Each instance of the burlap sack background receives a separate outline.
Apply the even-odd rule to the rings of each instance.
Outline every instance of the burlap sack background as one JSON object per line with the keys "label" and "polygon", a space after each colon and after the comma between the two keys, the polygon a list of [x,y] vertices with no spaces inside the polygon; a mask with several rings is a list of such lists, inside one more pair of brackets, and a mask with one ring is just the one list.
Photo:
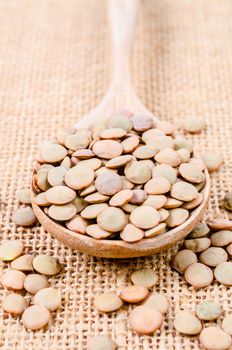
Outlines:
{"label": "burlap sack background", "polygon": [[[193,291],[168,264],[174,250],[152,257],[129,260],[115,261],[94,258],[69,250],[45,233],[41,227],[30,229],[16,228],[11,218],[18,205],[15,198],[16,191],[29,183],[31,167],[36,148],[42,140],[54,136],[59,126],[73,124],[100,101],[106,90],[109,82],[110,62],[108,30],[106,24],[106,3],[102,0],[1,0],[0,6],[0,145],[1,208],[3,215],[2,238],[23,238],[28,252],[38,251],[59,257],[64,266],[64,273],[57,278],[52,278],[51,283],[62,289],[63,301],[61,310],[54,315],[47,329],[35,332],[25,331],[19,319],[0,313],[1,348],[5,350],[44,350],[48,349],[63,350],[86,349],[87,339],[90,335],[109,334],[117,341],[120,349],[199,349],[197,339],[179,336],[173,328],[173,316],[181,306],[194,310],[196,303],[206,298],[212,298],[222,303],[226,313],[232,310],[230,289],[216,283],[205,290]],[[230,0],[147,0],[143,2],[136,38],[133,62],[133,79],[138,94],[147,107],[162,119],[173,120],[179,127],[187,114],[197,114],[205,117],[207,127],[201,135],[191,137],[199,149],[208,148],[222,153],[226,163],[218,173],[212,174],[212,192],[207,217],[221,214],[227,216],[221,207],[221,200],[225,192],[231,188],[232,152],[232,120],[232,4]],[[118,291],[129,282],[129,275],[135,269],[143,266],[154,268],[160,276],[156,290],[166,294],[170,302],[170,308],[160,332],[153,336],[139,336],[133,333],[128,325],[128,313],[131,307],[124,306],[120,311],[109,315],[101,315],[93,307],[92,298],[95,293],[111,290]],[[1,298],[7,292],[1,291]]]}

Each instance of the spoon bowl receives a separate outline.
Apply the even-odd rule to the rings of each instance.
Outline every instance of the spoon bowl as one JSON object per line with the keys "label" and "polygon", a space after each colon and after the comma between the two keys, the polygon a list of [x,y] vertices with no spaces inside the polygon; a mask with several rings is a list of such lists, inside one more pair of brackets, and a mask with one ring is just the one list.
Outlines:
{"label": "spoon bowl", "polygon": [[[77,128],[83,128],[90,129],[94,127],[103,125],[109,116],[119,109],[124,108],[133,111],[134,114],[145,115],[151,115],[154,119],[154,123],[160,122],[141,102],[136,95],[133,88],[130,76],[129,70],[135,24],[139,6],[139,0],[109,0],[109,22],[111,27],[111,31],[114,63],[113,68],[113,78],[109,89],[102,101],[94,110],[80,120],[75,126]],[[151,238],[146,238],[134,243],[130,243],[120,240],[98,240],[83,234],[76,233],[66,228],[57,222],[49,218],[45,213],[35,202],[35,197],[37,193],[34,183],[33,178],[36,172],[36,165],[32,173],[31,192],[32,206],[36,216],[47,232],[67,246],[78,251],[99,257],[112,258],[130,258],[149,255],[159,252],[168,248],[182,239],[200,222],[206,209],[210,193],[210,181],[209,174],[206,168],[204,170],[206,182],[204,187],[201,192],[203,196],[203,200],[197,208],[191,211],[188,220],[179,226],[164,233]],[[199,158],[198,154],[194,150],[194,157]]]}
{"label": "spoon bowl", "polygon": [[208,171],[205,169],[205,175],[206,181],[205,186],[201,192],[204,198],[201,204],[191,212],[189,218],[181,225],[164,233],[151,238],[145,238],[138,242],[134,243],[128,243],[121,240],[116,240],[104,239],[98,240],[91,237],[74,232],[66,228],[48,217],[43,210],[35,202],[36,192],[32,183],[31,190],[32,206],[36,216],[46,231],[61,242],[66,246],[84,253],[95,256],[105,258],[133,258],[141,256],[151,255],[167,249],[182,239],[186,237],[201,220],[207,206],[210,192],[210,180]]}

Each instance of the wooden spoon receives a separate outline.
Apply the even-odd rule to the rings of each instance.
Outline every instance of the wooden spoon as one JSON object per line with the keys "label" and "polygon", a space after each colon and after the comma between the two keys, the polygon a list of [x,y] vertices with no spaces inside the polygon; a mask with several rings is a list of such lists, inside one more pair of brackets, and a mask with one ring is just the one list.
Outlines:
{"label": "wooden spoon", "polygon": [[[108,92],[100,104],[91,112],[75,125],[78,128],[90,128],[94,125],[101,125],[114,112],[122,107],[131,110],[135,113],[142,115],[152,115],[155,120],[158,121],[146,108],[137,97],[132,86],[130,75],[130,61],[134,32],[139,5],[139,0],[109,0],[109,22],[111,27],[111,31],[114,63],[113,68],[113,78]],[[127,243],[121,240],[97,240],[88,236],[72,232],[49,218],[40,207],[35,204],[34,200],[36,193],[32,183],[31,190],[32,200],[32,204],[35,214],[45,230],[67,246],[77,250],[94,256],[110,258],[127,258],[150,255],[166,249],[185,237],[200,221],[206,209],[210,191],[210,178],[207,170],[205,170],[206,183],[202,193],[204,198],[200,206],[193,210],[188,220],[178,227],[156,236],[152,238],[144,239],[135,243]],[[194,156],[197,156],[195,151]],[[33,177],[36,171],[34,170]]]}

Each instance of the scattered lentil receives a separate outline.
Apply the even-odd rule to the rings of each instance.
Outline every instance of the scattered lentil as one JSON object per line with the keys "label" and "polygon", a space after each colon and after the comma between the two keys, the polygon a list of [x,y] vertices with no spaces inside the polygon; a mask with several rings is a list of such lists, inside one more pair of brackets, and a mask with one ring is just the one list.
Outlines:
{"label": "scattered lentil", "polygon": [[140,334],[149,334],[153,333],[160,328],[161,325],[163,321],[163,317],[161,312],[153,308],[145,306],[139,306],[135,308],[134,308],[132,312],[130,313],[129,318],[129,322],[133,330]]}
{"label": "scattered lentil", "polygon": [[36,274],[30,274],[28,275],[27,275],[24,281],[24,289],[30,293],[33,294],[35,294],[40,290],[48,287],[48,282],[47,277],[42,275]]}
{"label": "scattered lentil", "polygon": [[131,280],[134,285],[139,285],[149,289],[150,288],[152,287],[157,283],[158,279],[157,275],[156,274],[152,269],[147,268],[143,268],[135,271],[131,274]]}
{"label": "scattered lentil", "polygon": [[232,230],[221,230],[212,234],[211,237],[210,236],[212,246],[221,247],[228,245],[231,243],[232,243]]}
{"label": "scattered lentil", "polygon": [[224,206],[228,211],[232,211],[232,192],[230,192],[226,194],[224,198]]}
{"label": "scattered lentil", "polygon": [[189,235],[188,237],[191,238],[200,238],[206,236],[210,231],[209,227],[208,226],[205,222],[198,224],[192,231]]}
{"label": "scattered lentil", "polygon": [[66,147],[67,148],[73,151],[77,151],[76,150],[88,147],[88,146],[90,142],[88,131],[84,131],[83,129],[80,133],[76,134],[72,134],[65,137],[64,144]]}
{"label": "scattered lentil", "polygon": [[204,127],[205,124],[204,119],[194,116],[191,116],[187,117],[184,123],[184,129],[189,132],[192,133],[197,133],[201,132]]}
{"label": "scattered lentil", "polygon": [[130,303],[136,303],[140,302],[145,299],[148,295],[148,289],[142,286],[137,285],[133,285],[131,286],[125,287],[120,293],[120,298],[124,301]]}
{"label": "scattered lentil", "polygon": [[232,230],[232,221],[222,218],[216,218],[216,219],[208,221],[207,223],[209,227],[213,230]]}
{"label": "scattered lentil", "polygon": [[222,329],[227,333],[230,335],[232,335],[232,314],[231,314],[229,315],[228,315],[223,319],[222,324]]}
{"label": "scattered lentil", "polygon": [[183,249],[183,250],[178,251],[174,257],[174,258],[172,262],[172,266],[178,271],[182,273],[186,270],[186,268],[192,264],[197,262],[197,258],[196,254],[192,251],[187,249]]}
{"label": "scattered lentil", "polygon": [[138,159],[148,159],[153,157],[157,154],[158,150],[153,146],[147,145],[142,145],[144,146],[140,146],[133,152],[133,156],[137,158]]}
{"label": "scattered lentil", "polygon": [[94,299],[94,304],[98,311],[105,312],[111,312],[116,310],[120,308],[123,304],[123,303],[119,296],[112,292],[107,292],[109,293],[105,293],[98,295],[96,295]]}
{"label": "scattered lentil", "polygon": [[60,272],[61,268],[61,265],[58,260],[51,256],[45,255],[39,255],[35,257],[33,261],[33,266],[36,271],[42,274],[49,275],[54,275]]}
{"label": "scattered lentil", "polygon": [[36,217],[31,207],[27,206],[28,207],[22,207],[16,210],[14,214],[14,222],[16,225],[25,226],[30,226],[36,222]]}
{"label": "scattered lentil", "polygon": [[218,170],[222,163],[223,163],[223,159],[222,159],[221,155],[214,152],[205,152],[201,154],[201,158],[203,161],[209,172],[212,172]]}
{"label": "scattered lentil", "polygon": [[45,307],[40,305],[32,305],[25,310],[22,316],[22,321],[24,326],[29,329],[33,330],[37,330],[42,328],[47,325],[50,319],[50,314],[49,310]]}
{"label": "scattered lentil", "polygon": [[167,149],[173,148],[174,144],[172,137],[163,135],[165,136],[160,135],[162,136],[158,136],[154,137],[150,142],[149,140],[149,144],[153,146],[159,151],[161,151]]}
{"label": "scattered lentil", "polygon": [[153,308],[159,311],[163,314],[167,312],[168,308],[168,301],[165,295],[159,293],[153,292],[152,294],[148,296],[148,298],[144,301],[143,305],[149,307],[149,308]]}
{"label": "scattered lentil", "polygon": [[202,252],[199,257],[199,260],[203,263],[211,267],[215,267],[221,263],[227,261],[228,256],[226,252],[223,248],[217,247],[209,247],[209,248]]}
{"label": "scattered lentil", "polygon": [[202,252],[203,251],[210,247],[211,242],[209,238],[204,237],[202,238],[191,239],[185,240],[185,247],[190,250],[191,250],[196,253]]}
{"label": "scattered lentil", "polygon": [[9,289],[19,290],[23,289],[24,279],[25,281],[26,275],[22,272],[17,270],[13,270],[14,269],[10,270],[5,271],[1,277],[1,282],[3,286]]}
{"label": "scattered lentil", "polygon": [[48,287],[40,290],[35,294],[34,299],[34,304],[39,305],[45,306],[49,311],[54,311],[58,309],[60,307],[61,303],[61,296],[60,291],[52,287]]}
{"label": "scattered lentil", "polygon": [[23,253],[24,245],[21,241],[17,240],[6,240],[8,241],[3,241],[0,246],[0,259],[2,259],[4,261],[11,261],[15,259],[21,255]]}
{"label": "scattered lentil", "polygon": [[2,303],[3,310],[11,314],[16,315],[20,315],[23,313],[27,306],[27,303],[23,296],[19,295],[21,294],[11,293],[5,297]]}
{"label": "scattered lentil", "polygon": [[77,150],[71,155],[80,159],[87,159],[91,158],[95,156],[91,149],[80,149],[78,150]]}
{"label": "scattered lentil", "polygon": [[96,170],[100,168],[102,164],[102,160],[101,160],[97,158],[91,158],[93,159],[80,160],[79,162],[79,159],[77,164],[80,166],[83,166],[91,169],[95,171]]}
{"label": "scattered lentil", "polygon": [[157,124],[157,128],[162,131],[167,135],[170,135],[174,133],[175,129],[175,128],[174,124],[171,123],[167,121],[159,121]]}
{"label": "scattered lentil", "polygon": [[130,137],[129,137],[124,140],[121,144],[123,148],[123,152],[126,153],[130,153],[134,151],[139,144],[139,137],[135,135]]}
{"label": "scattered lentil", "polygon": [[207,300],[201,303],[202,304],[197,305],[196,310],[196,314],[199,319],[207,321],[211,321],[219,318],[221,315],[223,311],[222,307],[218,304],[213,301],[214,300]]}
{"label": "scattered lentil", "polygon": [[210,285],[213,280],[213,274],[210,268],[202,263],[197,263],[197,262],[188,266],[185,270],[184,275],[187,282],[195,288],[201,288]]}
{"label": "scattered lentil", "polygon": [[209,350],[224,350],[228,349],[231,345],[231,336],[216,326],[210,326],[208,327],[203,329],[201,333],[199,338],[201,346],[206,349]]}
{"label": "scattered lentil", "polygon": [[195,315],[188,311],[179,311],[176,315],[174,321],[174,328],[179,332],[183,334],[190,335],[194,335],[198,334],[202,330],[202,326],[200,321],[197,319]]}
{"label": "scattered lentil", "polygon": [[23,204],[31,204],[30,191],[29,189],[25,188],[26,189],[21,189],[21,190],[17,192],[16,197],[19,202]]}
{"label": "scattered lentil", "polygon": [[90,337],[88,341],[87,348],[87,350],[114,350],[117,348],[117,344],[108,336],[102,335],[97,335],[99,336]]}
{"label": "scattered lentil", "polygon": [[219,264],[218,264],[215,269],[214,271],[214,275],[217,281],[224,285],[232,286],[232,262],[223,262]]}
{"label": "scattered lentil", "polygon": [[11,262],[11,268],[16,270],[25,271],[32,271],[33,269],[32,262],[34,258],[34,256],[32,255],[26,254],[28,255],[23,255],[17,258]]}

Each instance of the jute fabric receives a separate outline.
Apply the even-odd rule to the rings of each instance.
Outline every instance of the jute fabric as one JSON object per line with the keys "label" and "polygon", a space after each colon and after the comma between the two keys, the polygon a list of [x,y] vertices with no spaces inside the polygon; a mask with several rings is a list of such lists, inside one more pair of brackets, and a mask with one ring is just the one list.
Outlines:
{"label": "jute fabric", "polygon": [[[25,330],[19,318],[10,317],[0,309],[0,344],[2,350],[85,350],[88,337],[100,334],[108,334],[117,341],[120,350],[167,349],[199,349],[198,339],[180,336],[173,328],[174,315],[179,308],[195,309],[196,303],[208,298],[221,302],[226,314],[232,311],[231,290],[215,282],[207,289],[195,291],[187,285],[181,276],[170,268],[170,260],[177,247],[151,257],[126,260],[110,260],[95,258],[68,249],[50,236],[39,225],[33,228],[14,227],[13,212],[18,206],[15,196],[16,191],[28,185],[34,157],[38,146],[43,140],[54,136],[59,127],[72,125],[101,100],[109,85],[111,61],[109,33],[106,20],[106,2],[102,0],[1,0],[0,6],[0,176],[2,223],[1,239],[23,239],[27,252],[37,252],[58,257],[64,266],[64,271],[59,276],[50,279],[51,284],[61,288],[63,299],[61,309],[53,314],[52,321],[46,329],[34,332]],[[199,150],[207,149],[222,153],[225,162],[219,172],[212,174],[212,189],[206,219],[221,215],[225,217],[230,216],[222,209],[222,199],[226,191],[232,190],[231,174],[232,170],[232,6],[231,0],[144,0],[142,4],[136,35],[132,67],[133,80],[138,95],[146,106],[163,120],[174,121],[179,128],[187,115],[199,115],[205,118],[207,126],[200,135],[189,137]],[[119,311],[109,315],[98,313],[93,306],[93,295],[105,291],[119,291],[128,284],[131,271],[141,267],[151,267],[159,274],[159,281],[154,290],[165,294],[171,303],[161,330],[153,336],[139,336],[132,331],[128,324],[128,314],[133,307],[124,306]],[[1,298],[8,293],[1,290]]]}

